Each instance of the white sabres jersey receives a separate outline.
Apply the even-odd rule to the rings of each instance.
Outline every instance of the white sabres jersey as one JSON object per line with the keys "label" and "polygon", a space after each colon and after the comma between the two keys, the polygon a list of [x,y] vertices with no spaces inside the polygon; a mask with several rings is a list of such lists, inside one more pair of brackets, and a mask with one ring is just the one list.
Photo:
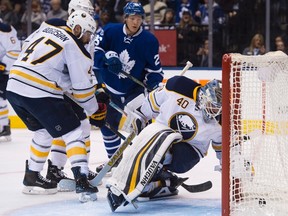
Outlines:
{"label": "white sabres jersey", "polygon": [[15,29],[13,27],[3,23],[0,23],[0,62],[5,63],[6,65],[6,72],[3,73],[9,75],[9,71],[11,67],[16,60],[21,50],[21,46],[20,42],[17,37],[17,33]]}
{"label": "white sabres jersey", "polygon": [[65,91],[72,92],[75,99],[86,111],[88,115],[93,114],[98,108],[94,93],[95,89],[91,79],[92,67],[91,57],[80,41],[73,35],[68,27],[62,28],[49,25],[38,30],[37,34],[33,34],[33,37],[29,37],[29,42],[26,43],[21,52],[17,60],[11,69],[7,89],[8,90],[27,97],[34,98],[53,97],[58,98],[62,98]]}
{"label": "white sabres jersey", "polygon": [[181,133],[183,137],[183,141],[188,143],[198,152],[199,156],[204,157],[207,153],[211,141],[221,144],[222,140],[222,128],[217,121],[212,120],[208,123],[204,122],[202,111],[198,109],[195,103],[198,89],[202,86],[192,80],[183,76],[176,76],[169,79],[165,87],[156,89],[156,90],[150,93],[144,102],[141,107],[141,111],[148,119],[155,118],[155,121],[165,125]]}
{"label": "white sabres jersey", "polygon": [[[36,34],[45,28],[53,26],[53,27],[64,28],[66,27],[66,21],[62,19],[58,18],[52,18],[41,23],[40,27],[26,38],[24,41],[23,45],[23,49],[25,49],[25,48],[34,37],[35,33]],[[93,61],[94,55],[94,48],[95,50],[94,39],[95,35],[91,34],[91,39],[89,43],[85,45],[86,50],[88,51],[91,57],[91,62],[92,66],[94,63],[94,59]],[[94,73],[91,73],[91,78],[94,84],[96,85],[98,82],[96,78]]]}

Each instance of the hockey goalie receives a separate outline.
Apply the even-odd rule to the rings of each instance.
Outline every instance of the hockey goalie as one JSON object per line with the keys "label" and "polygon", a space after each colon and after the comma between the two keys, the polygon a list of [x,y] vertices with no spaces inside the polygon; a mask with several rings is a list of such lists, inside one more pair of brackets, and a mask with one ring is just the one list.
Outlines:
{"label": "hockey goalie", "polygon": [[[174,76],[168,80],[164,87],[160,87],[153,91],[145,98],[141,98],[126,106],[127,117],[128,116],[122,129],[130,129],[131,127],[139,133],[134,139],[131,145],[124,151],[122,159],[118,165],[113,171],[111,177],[107,180],[106,185],[108,189],[107,199],[113,212],[120,206],[131,203],[136,207],[135,201],[141,199],[151,199],[161,197],[176,195],[178,194],[178,187],[188,178],[179,178],[175,173],[185,173],[194,167],[207,153],[210,143],[216,152],[216,155],[219,160],[221,169],[222,146],[221,141],[222,137],[220,121],[222,109],[222,83],[218,80],[213,80],[202,86],[196,82],[184,76]],[[154,119],[156,120],[143,129],[147,121]]]}

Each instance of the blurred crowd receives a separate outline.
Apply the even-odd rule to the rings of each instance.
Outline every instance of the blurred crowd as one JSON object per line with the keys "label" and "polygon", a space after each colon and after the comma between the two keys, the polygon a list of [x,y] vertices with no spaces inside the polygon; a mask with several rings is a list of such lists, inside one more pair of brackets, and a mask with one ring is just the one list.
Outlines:
{"label": "blurred crowd", "polygon": [[[149,0],[132,0],[142,3],[145,11],[145,25],[149,28],[153,19],[154,29],[168,29],[177,31],[177,66],[185,65],[187,60],[192,61],[195,66],[208,67],[208,46],[209,0],[154,0],[154,8],[152,8]],[[212,0],[213,22],[213,66],[217,67],[221,65],[222,54],[229,52],[235,52],[249,54],[262,54],[266,52],[264,34],[265,36],[265,0]],[[270,4],[270,12],[271,16],[270,27],[270,50],[281,50],[287,53],[287,30],[288,2],[285,0],[273,0]],[[17,30],[19,39],[26,38],[29,33],[27,30],[27,23],[29,19],[27,15],[27,1],[19,0],[1,0],[0,9],[0,18],[6,23],[13,25]],[[58,18],[67,19],[67,12],[69,0],[32,0],[31,11],[31,22],[32,32],[36,30],[43,21],[54,17]],[[91,0],[95,7],[95,18],[101,28],[110,22],[123,22],[123,7],[130,0]],[[262,46],[254,50],[255,37],[262,42]],[[154,13],[151,14],[151,7]]]}

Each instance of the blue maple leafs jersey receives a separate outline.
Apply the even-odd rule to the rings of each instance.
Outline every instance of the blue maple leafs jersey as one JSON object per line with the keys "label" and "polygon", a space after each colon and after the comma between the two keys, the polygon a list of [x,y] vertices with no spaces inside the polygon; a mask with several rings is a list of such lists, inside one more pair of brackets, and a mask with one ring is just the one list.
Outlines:
{"label": "blue maple leafs jersey", "polygon": [[127,36],[125,28],[125,24],[116,23],[112,23],[105,26],[101,32],[95,37],[94,69],[98,71],[103,81],[109,90],[116,94],[123,95],[129,94],[134,89],[140,86],[122,74],[117,75],[109,72],[104,62],[104,56],[106,51],[114,51],[118,54],[122,64],[122,70],[141,81],[152,89],[160,83],[163,79],[163,73],[159,57],[158,48],[159,50],[159,42],[155,36],[141,27],[139,31],[134,36]]}

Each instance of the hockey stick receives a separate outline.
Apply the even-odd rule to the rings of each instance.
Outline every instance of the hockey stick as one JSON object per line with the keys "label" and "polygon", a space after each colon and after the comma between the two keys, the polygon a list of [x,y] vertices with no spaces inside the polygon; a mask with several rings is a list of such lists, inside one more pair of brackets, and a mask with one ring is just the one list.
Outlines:
{"label": "hockey stick", "polygon": [[188,185],[184,183],[181,184],[182,187],[188,191],[188,192],[193,193],[203,192],[208,190],[212,188],[212,183],[211,181],[207,181],[205,182],[200,184],[194,185]]}
{"label": "hockey stick", "polygon": [[110,100],[109,105],[123,115],[127,117],[127,113],[117,105],[113,102],[111,101]]}
{"label": "hockey stick", "polygon": [[186,65],[183,69],[180,74],[180,76],[184,75],[189,68],[193,66],[193,65],[189,60],[188,62],[187,60]]}
{"label": "hockey stick", "polygon": [[94,178],[90,181],[91,185],[96,186],[97,186],[102,179],[103,179],[107,172],[111,171],[110,170],[120,158],[122,155],[124,151],[127,147],[132,141],[136,135],[137,134],[133,131],[125,140],[120,146],[117,150],[112,156],[110,159],[101,170],[95,178]]}
{"label": "hockey stick", "polygon": [[148,88],[145,84],[136,78],[134,77],[130,74],[124,71],[121,71],[120,73],[126,76],[133,81],[138,84],[145,88],[149,91],[152,91],[153,89]]}
{"label": "hockey stick", "polygon": [[107,122],[105,122],[105,126],[108,128],[114,133],[121,138],[121,139],[126,140],[126,137],[124,135],[114,128],[110,126],[111,125]]}

